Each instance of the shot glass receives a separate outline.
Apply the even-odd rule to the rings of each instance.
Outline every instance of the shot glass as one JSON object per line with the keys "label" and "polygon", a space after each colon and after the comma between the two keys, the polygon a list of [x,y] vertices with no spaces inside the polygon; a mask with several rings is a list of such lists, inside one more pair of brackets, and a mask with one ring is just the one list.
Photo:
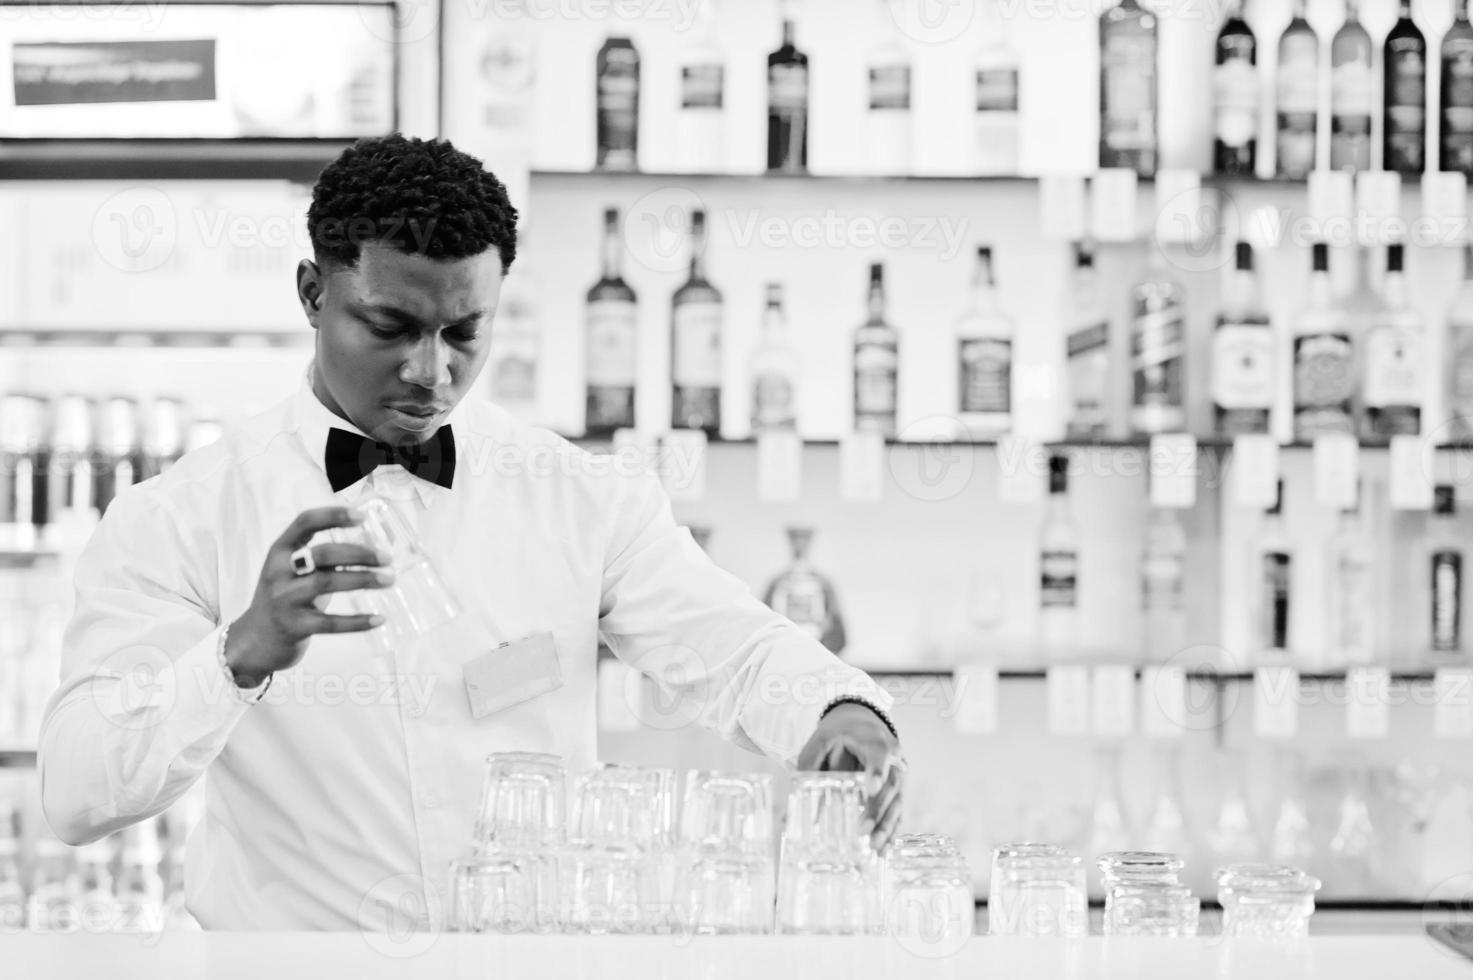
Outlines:
{"label": "shot glass", "polygon": [[543,857],[532,854],[517,855],[474,856],[454,862],[451,869],[451,904],[448,926],[454,932],[532,933],[546,931],[550,917],[546,908],[545,882],[547,877]]}
{"label": "shot glass", "polygon": [[474,831],[474,841],[479,853],[525,850],[549,851],[562,844],[566,777],[563,759],[553,754],[512,752],[493,754],[487,757],[481,804]]}
{"label": "shot glass", "polygon": [[1227,937],[1246,937],[1281,940],[1297,940],[1307,936],[1309,920],[1315,908],[1314,896],[1322,882],[1303,871],[1292,867],[1266,864],[1234,864],[1218,871],[1219,900],[1223,909],[1223,935]]}

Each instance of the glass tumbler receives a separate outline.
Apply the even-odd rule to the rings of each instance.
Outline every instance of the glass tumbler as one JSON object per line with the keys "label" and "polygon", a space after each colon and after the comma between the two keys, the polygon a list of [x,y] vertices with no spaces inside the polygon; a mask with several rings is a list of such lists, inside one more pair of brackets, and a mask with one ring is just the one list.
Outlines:
{"label": "glass tumbler", "polygon": [[893,937],[919,941],[931,945],[943,943],[949,946],[951,940],[968,936],[972,933],[975,919],[975,905],[970,875],[965,859],[960,856],[929,855],[889,861],[885,911],[887,931]]}
{"label": "glass tumbler", "polygon": [[1081,859],[1053,845],[1024,844],[996,849],[993,861],[992,897],[989,903],[989,933],[996,935],[1018,935],[1075,938],[1086,935],[1088,926],[1085,872]]}
{"label": "glass tumbler", "polygon": [[531,933],[545,931],[548,917],[539,905],[544,875],[544,859],[537,854],[519,855],[479,855],[453,862],[451,873],[451,905],[448,929],[458,932]]}
{"label": "glass tumbler", "polygon": [[528,849],[549,852],[563,841],[566,775],[563,760],[559,756],[543,753],[510,752],[492,754],[487,757],[481,804],[474,831],[474,842],[479,852],[513,849]]}
{"label": "glass tumbler", "polygon": [[409,641],[453,620],[460,614],[461,608],[428,555],[415,531],[386,499],[369,495],[352,508],[364,519],[356,526],[331,529],[326,535],[332,541],[361,545],[384,553],[392,557],[388,566],[396,577],[390,586],[346,592],[349,604],[356,612],[383,615],[385,623],[367,634],[376,653],[391,653]]}
{"label": "glass tumbler", "polygon": [[1235,864],[1218,871],[1218,893],[1223,912],[1223,935],[1229,937],[1247,937],[1271,939],[1299,939],[1307,936],[1309,920],[1314,910],[1314,896],[1321,884],[1319,880],[1294,867],[1266,864]]}
{"label": "glass tumbler", "polygon": [[770,859],[773,840],[771,796],[771,777],[761,774],[692,771],[687,773],[681,820],[681,839],[683,844],[700,851],[746,854]]}
{"label": "glass tumbler", "polygon": [[820,857],[831,860],[866,862],[874,857],[868,835],[863,827],[867,774],[855,772],[802,772],[793,774],[787,805],[782,842],[783,861]]}

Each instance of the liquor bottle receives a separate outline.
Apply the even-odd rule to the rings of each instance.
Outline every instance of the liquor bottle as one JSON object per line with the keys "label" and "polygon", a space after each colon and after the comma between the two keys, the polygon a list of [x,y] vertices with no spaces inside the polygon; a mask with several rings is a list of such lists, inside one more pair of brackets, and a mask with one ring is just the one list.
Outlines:
{"label": "liquor bottle", "polygon": [[1184,592],[1186,554],[1186,536],[1175,508],[1153,508],[1147,525],[1142,561],[1143,650],[1149,663],[1160,663],[1166,661],[1186,647],[1186,630]]}
{"label": "liquor bottle", "polygon": [[971,303],[958,322],[958,405],[959,419],[968,436],[974,439],[996,439],[1012,427],[1012,380],[1015,322],[1001,307],[996,293],[991,247],[979,245],[976,255]]}
{"label": "liquor bottle", "polygon": [[1383,140],[1382,169],[1408,175],[1419,175],[1425,170],[1427,46],[1425,37],[1412,19],[1410,0],[1400,0],[1400,17],[1385,39],[1383,54]]}
{"label": "liquor bottle", "polygon": [[116,887],[117,903],[117,931],[128,933],[148,933],[162,931],[164,924],[164,887],[160,872],[162,856],[158,837],[156,817],[131,825],[122,832],[123,840],[121,858]]}
{"label": "liquor bottle", "polygon": [[813,529],[808,527],[791,527],[787,531],[792,557],[790,567],[768,584],[763,601],[771,608],[788,619],[835,654],[841,653],[846,643],[845,626],[838,606],[836,593],[829,579],[811,566],[807,558],[813,536]]}
{"label": "liquor bottle", "polygon": [[1020,56],[1009,36],[1007,21],[991,2],[983,5],[983,35],[986,40],[975,57],[975,123],[976,173],[980,175],[1016,175],[1020,168]]}
{"label": "liquor bottle", "polygon": [[1461,633],[1461,612],[1463,604],[1463,588],[1462,567],[1463,549],[1455,515],[1456,507],[1454,486],[1443,484],[1435,488],[1433,513],[1428,522],[1427,551],[1430,573],[1431,650],[1434,655],[1462,655],[1463,641]]}
{"label": "liquor bottle", "polygon": [[606,209],[602,274],[588,292],[586,301],[587,351],[586,433],[591,436],[610,435],[617,429],[632,427],[635,421],[635,395],[638,367],[636,295],[622,277],[621,268],[622,248],[618,210]]}
{"label": "liquor bottle", "polygon": [[132,399],[116,397],[106,399],[101,406],[96,433],[98,463],[95,473],[96,482],[94,496],[100,511],[105,514],[112,500],[126,488],[140,481],[142,476],[141,439],[137,404]]}
{"label": "liquor bottle", "polygon": [[1182,431],[1186,426],[1184,383],[1185,331],[1184,291],[1168,274],[1160,250],[1152,249],[1148,273],[1132,290],[1132,326],[1131,345],[1133,394],[1130,412],[1130,425],[1135,432],[1145,434]]}
{"label": "liquor bottle", "polygon": [[681,45],[679,103],[676,115],[677,166],[683,173],[717,173],[725,167],[724,66],[721,50],[716,43],[715,20],[716,0],[706,0],[696,5],[689,43]]}
{"label": "liquor bottle", "polygon": [[723,301],[721,292],[706,279],[704,268],[707,237],[705,211],[695,210],[690,217],[692,250],[688,280],[672,296],[672,427],[704,430],[711,438],[719,437],[722,370]]}
{"label": "liquor bottle", "polygon": [[1100,168],[1134,168],[1140,176],[1153,176],[1157,166],[1157,20],[1154,14],[1142,8],[1136,0],[1123,0],[1103,13],[1100,23],[1101,64],[1101,93]]}
{"label": "liquor bottle", "polygon": [[170,398],[156,398],[150,403],[147,414],[147,424],[143,427],[140,478],[147,479],[165,472],[184,454],[184,406],[179,400]]}
{"label": "liquor bottle", "polygon": [[1213,334],[1210,360],[1216,432],[1222,436],[1268,432],[1272,407],[1277,389],[1276,340],[1269,318],[1262,306],[1253,267],[1253,250],[1249,243],[1240,241],[1235,244],[1235,269],[1224,307],[1220,314]]}
{"label": "liquor bottle", "polygon": [[789,337],[783,307],[783,289],[779,283],[769,283],[766,288],[766,299],[759,342],[751,357],[749,371],[752,387],[751,429],[754,436],[764,431],[797,429],[797,393],[799,373],[798,357]]}
{"label": "liquor bottle", "polygon": [[1215,118],[1214,167],[1218,174],[1252,177],[1255,172],[1258,123],[1259,84],[1256,66],[1256,38],[1243,16],[1243,0],[1235,0],[1216,39],[1216,66],[1214,79]]}
{"label": "liquor bottle", "polygon": [[1366,379],[1366,352],[1368,335],[1390,316],[1390,309],[1376,282],[1380,270],[1375,263],[1372,246],[1355,246],[1356,273],[1351,289],[1337,297],[1336,305],[1352,339],[1352,433],[1358,435],[1366,431],[1364,387]]}
{"label": "liquor bottle", "polygon": [[72,852],[59,840],[43,830],[33,845],[27,903],[27,929],[33,932],[75,932],[80,924],[80,883]]}
{"label": "liquor bottle", "polygon": [[1370,663],[1374,658],[1375,638],[1375,606],[1376,600],[1374,550],[1357,503],[1341,511],[1338,528],[1330,539],[1327,565],[1330,580],[1328,586],[1329,599],[1326,662],[1336,665]]}
{"label": "liquor bottle", "polygon": [[1070,438],[1089,439],[1104,437],[1108,428],[1110,320],[1100,298],[1094,263],[1093,245],[1088,242],[1075,243],[1075,270],[1069,298],[1069,320],[1066,329],[1066,355],[1070,408],[1067,430]]}
{"label": "liquor bottle", "polygon": [[1352,327],[1345,312],[1337,307],[1332,296],[1328,267],[1328,246],[1317,242],[1313,247],[1313,271],[1309,282],[1310,304],[1297,315],[1294,325],[1293,350],[1293,382],[1294,438],[1298,441],[1312,441],[1317,434],[1333,432],[1354,433],[1353,404],[1356,379]]}
{"label": "liquor bottle", "polygon": [[770,172],[803,173],[807,169],[809,57],[795,46],[794,21],[784,19],[782,45],[768,56],[768,119],[767,168]]}
{"label": "liquor bottle", "polygon": [[10,800],[0,796],[0,934],[13,935],[23,930],[26,923],[26,892],[20,863],[21,831],[18,807]]}
{"label": "liquor bottle", "polygon": [[1079,538],[1068,496],[1068,456],[1052,455],[1049,461],[1049,494],[1046,513],[1040,536],[1040,605],[1039,638],[1045,652],[1066,652],[1077,645],[1080,639],[1078,605]]}
{"label": "liquor bottle", "polygon": [[99,924],[105,924],[107,932],[115,929],[118,922],[118,911],[112,867],[114,855],[114,838],[109,836],[77,848],[75,853],[78,888],[78,904],[82,922],[88,924],[88,929],[96,929]]}
{"label": "liquor bottle", "polygon": [[1444,383],[1446,413],[1449,422],[1448,438],[1453,441],[1473,441],[1473,243],[1464,245],[1464,267],[1463,280],[1448,313],[1444,353],[1445,374]]}
{"label": "liquor bottle", "polygon": [[1373,69],[1373,52],[1369,36],[1358,19],[1359,0],[1347,0],[1347,19],[1332,39],[1330,170],[1364,171],[1371,168],[1371,132],[1375,101],[1375,79]]}
{"label": "liquor bottle", "polygon": [[853,340],[854,422],[856,431],[870,429],[877,430],[886,438],[893,438],[896,432],[898,384],[898,332],[885,318],[885,301],[882,264],[873,263],[870,267],[866,320],[855,331]]}
{"label": "liquor bottle", "polygon": [[596,168],[617,172],[638,170],[638,150],[640,58],[630,38],[610,36],[598,52],[596,64],[597,134]]}
{"label": "liquor bottle", "polygon": [[22,395],[9,395],[0,400],[0,550],[29,551],[35,549],[37,508],[35,493],[38,478],[44,480],[41,456],[44,406],[40,399]]}
{"label": "liquor bottle", "polygon": [[1316,164],[1319,109],[1319,38],[1306,18],[1306,0],[1295,0],[1293,18],[1279,40],[1276,92],[1277,106],[1276,133],[1276,172],[1280,177],[1304,180]]}
{"label": "liquor bottle", "polygon": [[1250,570],[1250,593],[1254,606],[1252,613],[1252,650],[1284,652],[1289,646],[1292,607],[1293,547],[1282,518],[1283,481],[1279,481],[1275,503],[1266,510],[1256,548],[1255,560]]}
{"label": "liquor bottle", "polygon": [[[496,404],[524,421],[536,423],[540,420],[538,399],[541,333],[537,315],[538,280],[528,254],[519,254],[516,268],[505,277],[496,311],[486,375],[488,396]],[[525,226],[519,233],[519,238],[526,235]]]}
{"label": "liquor bottle", "polygon": [[1466,176],[1473,177],[1473,25],[1469,18],[1469,0],[1459,0],[1456,4],[1456,19],[1443,37],[1441,49],[1441,65],[1439,163],[1441,170],[1462,172]]}
{"label": "liquor bottle", "polygon": [[1403,246],[1398,242],[1387,247],[1387,271],[1384,283],[1384,312],[1365,334],[1365,379],[1363,393],[1365,412],[1362,418],[1363,436],[1369,439],[1386,439],[1399,434],[1418,434],[1426,388],[1425,331],[1420,316],[1409,302],[1403,269]]}
{"label": "liquor bottle", "polygon": [[890,11],[890,0],[870,0],[875,9],[878,41],[869,53],[867,61],[867,104],[864,145],[862,155],[871,171],[880,174],[908,174],[911,169],[911,148],[913,144],[911,98],[912,70],[910,56],[898,38],[898,27]]}

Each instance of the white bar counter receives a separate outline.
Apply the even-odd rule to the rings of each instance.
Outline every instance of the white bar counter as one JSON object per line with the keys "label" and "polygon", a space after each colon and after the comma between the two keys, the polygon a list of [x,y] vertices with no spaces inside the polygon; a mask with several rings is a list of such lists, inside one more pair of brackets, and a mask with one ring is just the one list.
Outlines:
{"label": "white bar counter", "polygon": [[1288,950],[1253,941],[1090,938],[1073,942],[975,936],[958,951],[882,938],[740,937],[513,937],[427,934],[400,936],[347,933],[171,933],[149,936],[12,933],[0,936],[0,979],[41,980],[95,977],[111,980],[397,980],[403,978],[462,980],[545,977],[578,980],[855,980],[872,977],[903,977],[1037,980],[1203,980],[1207,978],[1367,980],[1473,980],[1473,963],[1425,936],[1322,936]]}

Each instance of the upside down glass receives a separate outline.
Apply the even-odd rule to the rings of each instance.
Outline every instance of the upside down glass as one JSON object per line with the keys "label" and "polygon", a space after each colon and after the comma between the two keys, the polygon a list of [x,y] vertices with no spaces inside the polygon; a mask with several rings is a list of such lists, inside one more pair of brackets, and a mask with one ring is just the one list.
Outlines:
{"label": "upside down glass", "polygon": [[975,905],[970,873],[966,862],[949,838],[933,835],[934,839],[923,842],[912,837],[891,848],[886,860],[885,885],[882,892],[885,898],[885,922],[890,936],[934,944],[968,936],[973,932]]}
{"label": "upside down glass", "polygon": [[383,615],[384,625],[367,632],[367,636],[375,652],[381,655],[389,654],[409,641],[453,620],[460,614],[461,608],[428,555],[415,531],[389,501],[377,496],[367,496],[352,508],[364,519],[359,525],[327,531],[327,537],[335,542],[361,545],[388,555],[395,578],[391,585],[346,593],[348,603],[355,612]]}
{"label": "upside down glass", "polygon": [[680,850],[682,866],[679,878],[676,914],[690,932],[697,934],[759,934],[773,931],[774,888],[771,777],[761,774],[696,771],[687,774],[681,820]]}
{"label": "upside down glass", "polygon": [[474,854],[452,865],[452,929],[467,931],[550,931],[558,922],[557,848],[562,844],[566,778],[563,760],[554,754],[510,752],[488,755],[482,796],[473,834]]}
{"label": "upside down glass", "polygon": [[1266,864],[1235,864],[1218,871],[1219,900],[1223,909],[1223,935],[1229,937],[1247,937],[1267,939],[1299,939],[1308,935],[1308,924],[1314,910],[1314,896],[1321,884],[1319,880],[1294,867]]}
{"label": "upside down glass", "polygon": [[989,903],[989,933],[996,935],[1018,935],[1075,938],[1086,935],[1088,926],[1085,871],[1081,859],[1054,845],[1018,844],[996,849],[994,853],[992,887]]}
{"label": "upside down glass", "polygon": [[857,934],[877,932],[884,926],[880,903],[881,865],[871,847],[864,826],[866,776],[862,773],[840,772],[802,772],[793,775],[784,825],[778,886],[777,918],[779,931],[788,933]]}
{"label": "upside down glass", "polygon": [[1105,901],[1103,929],[1105,935],[1134,935],[1176,937],[1196,936],[1200,914],[1200,901],[1179,882],[1179,873],[1185,863],[1173,854],[1161,852],[1129,851],[1103,854],[1097,862],[1103,876]]}

